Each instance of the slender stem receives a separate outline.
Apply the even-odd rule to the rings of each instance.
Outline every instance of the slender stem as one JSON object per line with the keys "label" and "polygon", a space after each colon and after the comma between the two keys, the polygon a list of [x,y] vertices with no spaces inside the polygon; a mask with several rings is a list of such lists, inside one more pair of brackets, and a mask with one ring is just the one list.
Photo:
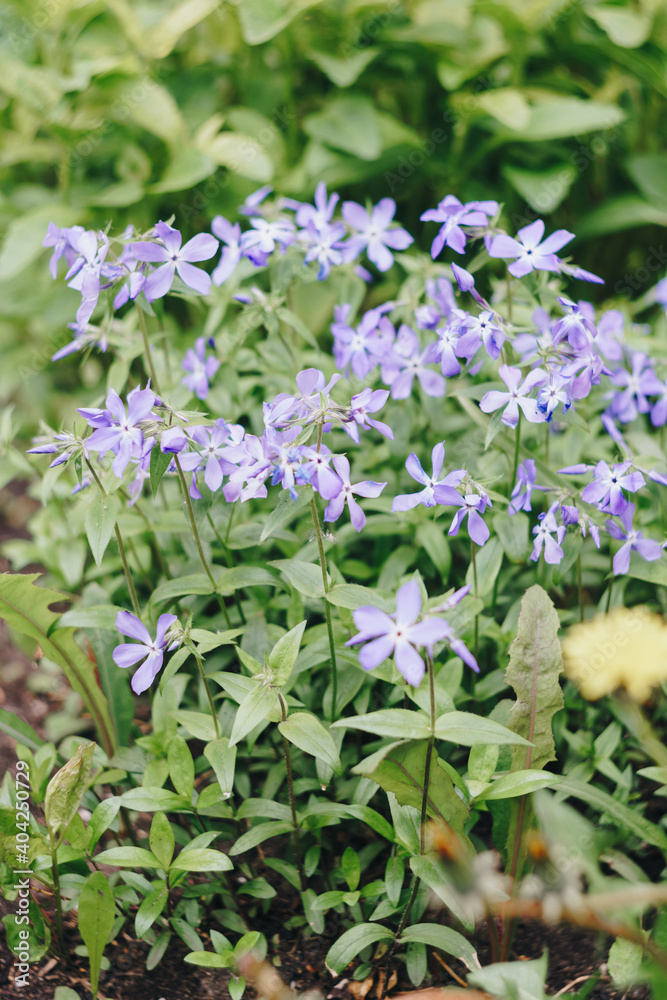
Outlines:
{"label": "slender stem", "polygon": [[204,669],[202,659],[198,652],[193,648],[193,652],[195,656],[201,679],[204,685],[208,701],[211,714],[214,724],[217,741],[221,738],[220,726],[216,712],[212,695]]}
{"label": "slender stem", "polygon": [[547,421],[545,424],[545,462],[548,466],[550,459],[550,425]]}
{"label": "slender stem", "polygon": [[325,597],[325,617],[327,626],[330,654],[332,685],[331,722],[335,722],[336,718],[337,692],[337,665],[330,604],[326,599],[328,588],[328,580],[322,532],[314,494],[310,502],[312,518],[318,545],[320,563]]}
{"label": "slender stem", "polygon": [[[295,851],[301,886],[301,891],[305,891],[306,887],[306,881],[302,863],[301,848],[294,790],[290,743],[287,737],[283,736],[283,740],[285,757],[288,789],[293,828],[294,828],[294,839]],[[278,695],[283,722],[287,721],[287,705],[281,692],[278,690]]]}
{"label": "slender stem", "polygon": [[424,785],[421,808],[420,845],[420,854],[425,854],[425,833],[428,805],[431,764],[435,737],[436,708],[435,697],[435,681],[434,666],[431,652],[427,649],[426,656],[429,681],[430,707],[430,734],[427,746],[424,771]]}
{"label": "slender stem", "polygon": [[[232,568],[235,564],[232,554],[225,541],[216,528],[209,511],[207,513],[207,519],[212,530],[216,538],[222,546],[225,553],[225,558],[229,568]],[[238,593],[235,589],[234,596],[237,609],[239,613],[240,619],[243,624],[247,622]],[[230,521],[232,515],[230,513]],[[232,512],[233,515],[233,507]]]}
{"label": "slender stem", "polygon": [[210,567],[203,551],[200,536],[197,527],[187,485],[180,462],[178,455],[174,455],[174,460],[187,510],[192,534],[202,565],[216,595],[217,599],[226,621],[228,628],[231,628],[231,622],[227,608],[224,601],[218,591],[217,586]]}
{"label": "slender stem", "polygon": [[67,954],[65,949],[61,891],[60,885],[58,864],[57,857],[57,845],[52,835],[50,834],[52,867],[52,875],[54,887],[55,914],[56,930],[59,948],[62,955],[67,962]]}
{"label": "slender stem", "polygon": [[[128,586],[129,592],[135,615],[139,618],[141,614],[136,591],[130,570],[126,552],[122,537],[117,523],[114,523],[114,529],[117,543],[124,572]],[[85,458],[86,465],[98,487],[101,493],[104,497],[108,496],[107,492],[98,476],[88,458]]]}
{"label": "slender stem", "polygon": [[579,621],[583,623],[584,619],[583,592],[582,581],[582,573],[581,554],[579,553],[577,557],[577,587],[579,611]]}
{"label": "slender stem", "polygon": [[238,501],[234,501],[231,508],[226,530],[224,542],[226,547],[229,548],[229,539],[232,523],[236,510]]}
{"label": "slender stem", "polygon": [[[479,597],[478,580],[476,562],[476,547],[475,543],[471,538],[471,561],[473,572],[474,597]],[[479,636],[479,616],[476,612],[474,620],[474,644],[475,660],[478,656]]]}
{"label": "slender stem", "polygon": [[506,290],[507,312],[508,323],[513,324],[513,312],[512,308],[513,304],[512,300],[511,283],[511,277],[508,269],[506,272]]}
{"label": "slender stem", "polygon": [[137,312],[139,319],[139,325],[141,330],[144,348],[144,352],[152,384],[153,390],[159,395],[161,394],[158,381],[155,370],[152,357],[145,318],[142,310],[137,305]]}
{"label": "slender stem", "polygon": [[606,607],[606,613],[609,613],[610,609],[614,576],[613,571],[613,551],[612,546],[610,541],[610,578],[607,596]]}
{"label": "slender stem", "polygon": [[521,413],[519,413],[518,422],[515,431],[515,443],[513,463],[510,485],[510,491],[512,490],[516,481],[519,462],[520,445],[521,435]]}

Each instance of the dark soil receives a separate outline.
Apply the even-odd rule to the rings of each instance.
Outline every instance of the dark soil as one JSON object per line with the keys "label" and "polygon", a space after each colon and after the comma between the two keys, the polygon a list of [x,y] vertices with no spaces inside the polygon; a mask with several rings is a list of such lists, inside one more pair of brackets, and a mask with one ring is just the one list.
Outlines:
{"label": "dark soil", "polygon": [[[175,936],[159,966],[147,973],[144,962],[149,948],[123,932],[105,950],[112,967],[101,976],[99,996],[111,1000],[231,1000],[227,988],[229,973],[224,970],[204,970],[182,961],[189,948]],[[646,986],[619,992],[612,987],[604,965],[610,941],[568,925],[548,926],[538,922],[519,923],[510,959],[538,958],[546,947],[549,953],[548,991],[553,994],[577,980],[571,993],[582,987],[585,978],[602,969],[601,977],[589,1000],[648,1000],[650,994]],[[263,930],[274,945],[267,955],[286,984],[297,991],[318,990],[326,1000],[377,1000],[379,981],[356,983],[352,970],[335,979],[326,969],[325,957],[334,937],[317,935],[309,938],[285,931],[284,924],[300,901],[285,898],[284,886],[272,905],[270,926],[252,928]],[[28,987],[14,986],[14,957],[4,940],[4,925],[0,922],[0,999],[53,1000],[56,986],[70,986],[82,1000],[91,1000],[87,971],[88,961],[74,956],[69,966],[49,955],[30,969]],[[11,645],[4,622],[0,621],[0,706],[28,722],[42,737],[46,714],[60,708],[58,693],[46,695],[30,692],[27,681],[36,668],[34,661]],[[31,512],[30,503],[12,486],[0,492],[0,541],[24,534],[23,522]],[[0,777],[8,770],[13,772],[16,759],[13,742],[0,731]],[[433,956],[430,968],[432,986],[456,986],[456,980]],[[412,991],[402,962],[395,963],[398,979],[390,994]],[[481,927],[475,939],[482,965],[489,960],[488,934]],[[72,951],[80,942],[74,918],[69,918],[66,932]],[[454,959],[447,963],[458,977],[466,977],[463,965]],[[13,912],[14,904],[0,900],[0,915]],[[0,558],[0,573],[10,568]]]}

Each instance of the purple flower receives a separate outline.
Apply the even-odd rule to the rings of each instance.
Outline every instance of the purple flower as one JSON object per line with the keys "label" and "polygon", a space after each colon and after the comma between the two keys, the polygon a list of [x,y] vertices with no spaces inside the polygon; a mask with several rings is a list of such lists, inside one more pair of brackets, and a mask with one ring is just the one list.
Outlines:
{"label": "purple flower", "polygon": [[69,287],[81,292],[82,300],[75,317],[79,328],[83,328],[93,314],[99,298],[103,268],[109,246],[109,240],[105,235],[91,230],[78,233],[73,239],[72,244],[78,255],[70,267],[66,275]]}
{"label": "purple flower", "polygon": [[536,400],[538,409],[544,416],[547,422],[551,421],[554,413],[560,403],[562,406],[562,412],[566,413],[571,405],[570,390],[571,380],[558,371],[550,368],[549,375],[549,383],[541,387],[538,391]]}
{"label": "purple flower", "polygon": [[78,226],[59,228],[55,223],[50,222],[47,229],[47,233],[42,243],[42,247],[53,247],[53,253],[49,263],[50,272],[53,278],[57,277],[58,261],[64,256],[69,268],[77,257],[76,243],[84,231],[82,226]]}
{"label": "purple flower", "polygon": [[[555,503],[547,512],[539,515],[539,523],[532,529],[535,536],[534,547],[530,560],[537,562],[543,549],[545,561],[552,565],[560,563],[563,558],[564,554],[560,544],[566,532],[566,526],[558,526],[555,516],[555,511],[559,504]],[[554,532],[557,537],[553,537]]]}
{"label": "purple flower", "polygon": [[327,198],[326,182],[320,181],[316,188],[314,199],[314,206],[308,203],[296,203],[296,211],[295,220],[298,226],[307,227],[309,223],[313,223],[316,229],[325,229],[331,222],[335,208],[339,200],[339,195],[335,192]]}
{"label": "purple flower", "polygon": [[508,514],[512,516],[521,510],[526,511],[531,511],[531,496],[533,490],[548,491],[549,487],[536,485],[536,468],[534,459],[527,459],[518,466],[517,473],[517,481],[512,491],[510,503],[508,509]]}
{"label": "purple flower", "polygon": [[195,266],[191,263],[210,259],[218,249],[218,240],[209,234],[198,234],[181,247],[182,237],[180,232],[163,222],[159,222],[155,227],[155,233],[161,242],[140,241],[132,244],[132,251],[137,260],[160,264],[147,278],[144,288],[145,297],[150,301],[166,296],[171,288],[176,273],[187,286],[203,294],[208,294],[211,282],[210,275]]}
{"label": "purple flower", "polygon": [[582,351],[588,346],[590,339],[596,337],[597,332],[595,326],[582,310],[581,306],[564,297],[559,297],[558,302],[566,311],[566,315],[555,323],[552,331],[554,347],[561,341],[566,338],[574,351]]}
{"label": "purple flower", "polygon": [[182,383],[188,387],[199,399],[204,400],[208,396],[209,388],[209,382],[218,370],[220,362],[212,355],[206,356],[207,340],[203,337],[199,337],[195,342],[195,347],[188,349],[182,363],[183,370],[190,373],[181,379]]}
{"label": "purple flower", "polygon": [[466,322],[466,331],[459,346],[459,351],[470,359],[476,352],[481,341],[487,353],[495,361],[500,355],[506,336],[496,319],[496,314],[486,309],[476,317],[469,316]]}
{"label": "purple flower", "polygon": [[559,260],[554,254],[574,238],[574,234],[564,230],[557,230],[541,243],[545,227],[544,222],[539,219],[518,231],[518,240],[504,234],[490,238],[487,249],[490,257],[517,258],[508,268],[509,272],[516,277],[520,278],[535,269],[551,271],[559,271]]}
{"label": "purple flower", "polygon": [[417,377],[424,392],[429,396],[436,397],[446,395],[446,381],[442,375],[426,367],[433,359],[432,344],[421,352],[418,338],[415,332],[404,323],[399,329],[396,343],[390,354],[382,361],[382,380],[391,387],[391,395],[393,399],[406,399],[411,395],[415,375]]}
{"label": "purple flower", "polygon": [[[177,621],[177,616],[169,614],[161,614],[158,620],[155,641],[151,638],[150,634],[138,617],[126,611],[119,611],[116,620],[116,628],[122,635],[139,640],[139,645],[122,644],[114,648],[112,656],[117,666],[127,668],[145,660],[132,677],[131,686],[136,694],[140,694],[149,688],[163,664],[164,653],[167,648],[166,633],[172,624]],[[168,648],[173,649],[178,643],[174,642]]]}
{"label": "purple flower", "polygon": [[465,517],[468,516],[468,532],[471,539],[481,547],[488,540],[490,533],[489,529],[482,517],[488,506],[492,506],[490,498],[485,494],[481,495],[469,493],[463,496],[449,485],[440,485],[434,487],[434,497],[437,504],[458,506],[460,509],[456,512],[448,533],[452,536],[456,536]]}
{"label": "purple flower", "polygon": [[[136,388],[129,393],[127,399],[127,410],[115,390],[111,389],[107,397],[105,411],[87,411],[79,408],[79,411],[95,429],[85,443],[88,449],[99,452],[101,457],[109,451],[117,453],[111,468],[120,480],[135,448],[141,453],[143,445],[143,433],[139,425],[149,417],[156,400],[155,393],[148,387],[144,389]],[[91,419],[87,416],[91,412]],[[104,420],[106,424],[100,422]]]}
{"label": "purple flower", "polygon": [[354,494],[364,497],[378,497],[387,484],[373,481],[364,481],[353,484],[350,483],[350,467],[349,462],[345,456],[338,455],[333,457],[332,462],[341,483],[341,488],[339,494],[331,500],[325,510],[323,520],[327,522],[336,521],[341,514],[346,503],[347,503],[351,521],[355,529],[360,532],[366,521],[365,514],[354,498]]}
{"label": "purple flower", "polygon": [[273,190],[272,186],[267,184],[261,187],[247,197],[243,205],[238,208],[238,213],[248,217],[259,216],[260,212],[259,207],[266,197]]}
{"label": "purple flower", "polygon": [[259,251],[265,256],[272,254],[278,244],[284,253],[286,247],[294,243],[296,236],[293,224],[289,219],[279,219],[271,221],[260,217],[251,219],[252,230],[243,234],[242,243],[244,251],[253,248]]}
{"label": "purple flower", "polygon": [[449,624],[444,618],[432,617],[418,622],[422,604],[422,598],[417,581],[411,580],[399,588],[396,597],[396,612],[391,615],[371,606],[362,607],[353,611],[353,618],[359,633],[346,642],[348,646],[366,643],[359,653],[359,659],[363,669],[373,670],[393,654],[396,667],[408,683],[416,687],[421,681],[425,672],[425,665],[415,646],[426,646],[430,651],[437,642],[447,638],[455,652],[474,670],[478,670],[476,662],[460,640],[456,640]]}
{"label": "purple flower", "polygon": [[658,395],[662,393],[662,386],[653,370],[651,361],[644,352],[633,352],[631,361],[632,367],[631,373],[624,369],[619,369],[612,374],[610,380],[613,385],[623,390],[616,394],[611,406],[612,413],[623,423],[634,421],[639,413],[647,413],[651,407],[646,396],[651,395]]}
{"label": "purple flower", "polygon": [[389,248],[396,250],[405,250],[413,241],[413,237],[403,228],[390,228],[396,209],[396,202],[390,198],[383,198],[372,210],[371,215],[360,205],[351,201],[345,202],[342,207],[343,218],[349,227],[358,232],[348,240],[347,247],[350,260],[354,259],[364,248],[369,259],[383,272],[390,268],[394,260]]}
{"label": "purple flower", "polygon": [[442,223],[441,227],[432,244],[431,255],[434,260],[439,255],[445,245],[459,253],[463,253],[466,245],[466,236],[461,226],[486,226],[488,222],[488,217],[495,215],[498,209],[498,203],[493,201],[462,203],[456,196],[449,194],[438,205],[436,209],[429,209],[420,216],[421,221],[433,221]]}
{"label": "purple flower", "polygon": [[448,318],[457,305],[451,282],[441,276],[437,280],[430,278],[425,282],[426,293],[433,301],[434,305],[428,304],[417,307],[415,315],[418,327],[422,329],[435,329],[443,320]]}
{"label": "purple flower", "polygon": [[662,549],[658,542],[650,539],[644,539],[641,532],[633,529],[632,523],[636,505],[629,503],[620,517],[623,529],[611,520],[607,520],[606,529],[613,538],[625,542],[614,555],[613,562],[613,569],[614,575],[626,574],[629,568],[631,552],[636,551],[645,561],[655,561],[661,557]]}
{"label": "purple flower", "polygon": [[345,228],[341,222],[333,225],[323,224],[318,227],[314,221],[309,221],[305,229],[299,232],[299,240],[308,246],[304,260],[305,264],[315,261],[319,264],[317,279],[321,281],[326,279],[329,275],[331,266],[338,266],[344,262],[344,254],[345,244],[341,242],[345,234]]}
{"label": "purple flower", "polygon": [[304,447],[300,450],[303,461],[303,469],[308,481],[319,494],[326,500],[331,500],[340,494],[342,487],[341,479],[331,468],[331,461],[334,456],[326,446],[321,445],[320,450],[310,447]]}
{"label": "purple flower", "polygon": [[504,407],[502,422],[507,426],[514,428],[519,424],[519,407],[529,422],[538,423],[545,421],[544,415],[539,409],[535,400],[527,398],[527,394],[534,388],[543,384],[546,379],[546,374],[539,369],[535,369],[528,373],[521,385],[521,368],[505,365],[500,365],[499,374],[509,391],[492,390],[486,393],[479,404],[482,411],[488,413]]}
{"label": "purple flower", "polygon": [[241,230],[239,223],[232,224],[221,215],[216,215],[213,219],[211,225],[212,232],[222,242],[223,246],[220,261],[212,273],[211,278],[215,286],[221,286],[231,275],[242,257]]}
{"label": "purple flower", "polygon": [[359,428],[366,430],[372,428],[393,441],[393,432],[388,425],[369,416],[370,413],[375,413],[384,406],[389,395],[389,390],[373,390],[367,386],[361,392],[351,397],[349,418],[342,422],[342,427],[357,444],[360,442]]}
{"label": "purple flower", "polygon": [[331,326],[334,342],[333,352],[337,367],[342,371],[349,366],[358,378],[365,379],[373,368],[386,355],[395,337],[394,328],[388,320],[382,323],[384,313],[390,311],[394,304],[390,302],[365,313],[356,329],[349,325],[347,320],[351,307],[348,303],[334,308],[335,321]]}
{"label": "purple flower", "polygon": [[406,461],[406,469],[414,480],[423,485],[424,489],[417,493],[395,496],[392,505],[392,512],[409,510],[420,504],[430,508],[437,504],[434,494],[435,487],[446,486],[453,487],[457,486],[465,476],[465,470],[455,470],[441,479],[438,478],[442,470],[445,454],[444,441],[434,446],[432,453],[432,473],[430,477],[425,473],[416,454],[411,452]]}
{"label": "purple flower", "polygon": [[660,398],[651,406],[650,416],[651,422],[654,427],[663,427],[667,421],[667,380],[660,383],[656,380],[656,385],[654,391],[660,385]]}
{"label": "purple flower", "polygon": [[613,470],[605,461],[600,460],[594,468],[594,481],[583,489],[582,498],[586,503],[596,504],[601,511],[607,511],[614,515],[623,515],[629,503],[622,494],[623,489],[633,493],[645,485],[645,480],[641,472],[626,473],[633,463],[629,461],[614,465]]}
{"label": "purple flower", "polygon": [[[466,325],[469,318],[467,312],[454,308],[451,313],[447,322],[436,330],[438,340],[429,345],[427,356],[430,362],[440,361],[443,376],[450,378],[461,373],[461,364],[459,358],[466,357],[465,340],[461,350],[461,342],[466,334]],[[472,351],[468,352],[471,357],[479,345],[479,338],[475,344],[469,342],[467,346],[472,347]]]}
{"label": "purple flower", "polygon": [[[238,443],[238,426],[231,429],[223,419],[219,419],[211,426],[199,425],[189,430],[188,435],[194,447],[192,451],[181,455],[180,461],[183,471],[193,472],[193,482],[189,493],[196,499],[202,498],[195,484],[196,474],[204,467],[204,479],[208,489],[215,493],[222,486],[223,476],[234,471],[236,467],[230,459],[230,449]],[[170,451],[175,446],[172,441]],[[231,458],[235,456],[232,451]]]}

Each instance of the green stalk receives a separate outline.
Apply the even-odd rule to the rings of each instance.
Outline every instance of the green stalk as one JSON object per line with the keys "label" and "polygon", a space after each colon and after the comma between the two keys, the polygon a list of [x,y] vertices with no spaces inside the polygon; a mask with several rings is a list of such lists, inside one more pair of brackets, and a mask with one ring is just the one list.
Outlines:
{"label": "green stalk", "polygon": [[52,875],[54,887],[55,916],[56,932],[59,950],[67,963],[67,954],[65,948],[61,890],[60,885],[58,864],[57,857],[57,845],[52,835],[49,832],[49,837],[51,846]]}
{"label": "green stalk", "polygon": [[513,323],[513,307],[511,287],[511,276],[508,268],[506,271],[506,289],[507,311],[507,317],[509,324]]}
{"label": "green stalk", "polygon": [[228,628],[232,627],[228,611],[224,601],[218,591],[217,586],[210,567],[203,551],[186,482],[178,455],[174,455],[174,461],[186,506],[192,534],[202,565],[215,593],[222,612],[225,618]]}
{"label": "green stalk", "polygon": [[145,317],[142,310],[137,305],[137,310],[144,348],[144,353],[154,392],[161,396],[161,394],[151,353]]}
{"label": "green stalk", "polygon": [[[130,570],[125,548],[119,527],[116,522],[114,529],[125,576],[127,582],[131,600],[136,617],[140,618],[141,614],[136,591]],[[106,497],[108,494],[88,458],[85,458],[86,465],[98,487],[102,495]]]}
{"label": "green stalk", "polygon": [[215,729],[216,740],[221,739],[221,733],[218,718],[215,709],[213,698],[203,666],[202,658],[193,646],[192,651],[195,657],[199,671],[200,676],[204,686],[209,704],[209,706]]}
{"label": "green stalk", "polygon": [[[296,808],[291,757],[291,750],[289,741],[283,734],[283,739],[289,797],[292,819],[295,851],[302,893],[306,888],[306,880],[303,868],[298,822]],[[281,711],[282,721],[286,722],[288,717],[286,701],[279,690],[278,695]]]}
{"label": "green stalk", "polygon": [[[479,595],[478,580],[476,562],[476,547],[475,543],[471,538],[471,563],[473,571],[473,583],[474,595],[477,599]],[[479,616],[476,612],[474,620],[474,645],[475,659],[478,658],[479,632]]]}
{"label": "green stalk", "polygon": [[330,604],[325,598],[328,591],[328,580],[322,531],[314,495],[310,502],[312,518],[318,545],[319,555],[325,599],[325,614],[329,643],[332,683],[331,723],[336,721],[337,687],[337,667]]}
{"label": "green stalk", "polygon": [[579,622],[584,622],[583,592],[582,581],[582,573],[581,554],[579,553],[577,557],[577,587],[579,611]]}
{"label": "green stalk", "polygon": [[510,493],[513,488],[516,481],[519,460],[521,433],[521,412],[519,412],[519,417],[515,432],[515,443],[512,473],[510,483]]}
{"label": "green stalk", "polygon": [[[224,552],[228,567],[232,568],[235,564],[231,551],[226,542],[217,530],[209,511],[207,514],[207,519],[212,530],[216,538],[222,547]],[[238,593],[235,589],[234,596],[237,609],[242,623],[246,624],[247,622]],[[233,507],[230,516],[230,520],[233,513]]]}

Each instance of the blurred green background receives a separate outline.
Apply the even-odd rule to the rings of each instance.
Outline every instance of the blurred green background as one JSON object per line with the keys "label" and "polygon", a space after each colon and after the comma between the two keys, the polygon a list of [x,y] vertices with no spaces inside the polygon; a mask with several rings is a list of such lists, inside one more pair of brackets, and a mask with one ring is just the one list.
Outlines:
{"label": "blurred green background", "polygon": [[[0,397],[15,405],[26,433],[41,414],[57,420],[76,380],[77,358],[56,366],[48,358],[66,339],[79,296],[49,276],[42,241],[48,222],[119,228],[131,222],[141,229],[173,214],[186,239],[209,224],[216,212],[233,217],[245,194],[268,182],[279,192],[310,200],[318,180],[357,200],[395,197],[400,218],[427,250],[435,230],[417,221],[421,212],[451,191],[462,199],[493,198],[505,202],[509,224],[516,229],[540,215],[578,234],[572,253],[579,264],[605,276],[607,286],[576,289],[584,296],[640,295],[665,272],[667,209],[667,5],[661,0],[616,3],[572,0],[387,0],[381,4],[359,0],[13,0],[1,0],[0,13]],[[83,380],[95,385],[100,369],[84,368]]]}

